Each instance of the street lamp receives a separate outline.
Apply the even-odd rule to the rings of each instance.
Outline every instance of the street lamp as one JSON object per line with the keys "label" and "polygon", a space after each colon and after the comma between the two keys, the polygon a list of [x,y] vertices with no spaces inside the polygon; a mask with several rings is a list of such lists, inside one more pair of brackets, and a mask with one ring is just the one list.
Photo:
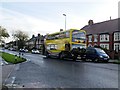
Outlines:
{"label": "street lamp", "polygon": [[63,14],[64,17],[65,15],[65,31],[66,29],[66,14]]}

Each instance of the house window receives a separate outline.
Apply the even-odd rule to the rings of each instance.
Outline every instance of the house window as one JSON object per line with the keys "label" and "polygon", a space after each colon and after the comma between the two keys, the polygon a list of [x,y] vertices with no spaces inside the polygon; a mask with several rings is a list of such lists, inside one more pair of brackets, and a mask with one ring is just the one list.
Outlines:
{"label": "house window", "polygon": [[101,47],[109,50],[109,44],[100,44]]}
{"label": "house window", "polygon": [[120,32],[115,32],[114,35],[114,41],[120,41]]}
{"label": "house window", "polygon": [[98,35],[94,35],[94,42],[97,42],[98,40]]}
{"label": "house window", "polygon": [[118,52],[120,49],[120,43],[114,43],[114,50]]}
{"label": "house window", "polygon": [[107,34],[103,34],[101,35],[100,36],[100,42],[108,42],[109,40],[109,35]]}
{"label": "house window", "polygon": [[92,42],[92,35],[89,35],[88,38],[88,42]]}

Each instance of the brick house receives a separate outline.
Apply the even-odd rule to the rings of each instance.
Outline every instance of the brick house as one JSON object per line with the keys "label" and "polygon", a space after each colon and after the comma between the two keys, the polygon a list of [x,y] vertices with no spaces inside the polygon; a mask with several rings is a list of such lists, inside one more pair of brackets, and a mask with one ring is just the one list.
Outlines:
{"label": "brick house", "polygon": [[44,39],[43,35],[37,34],[39,35],[35,37],[33,34],[32,38],[27,41],[26,44],[27,45],[29,49],[34,49],[32,48],[36,49],[40,49],[41,45],[43,45],[44,41]]}
{"label": "brick house", "polygon": [[29,39],[26,43],[26,47],[30,50],[34,49],[38,49],[41,53],[42,55],[44,52],[44,36],[39,34],[37,35],[39,36],[35,36],[33,35],[31,39]]}
{"label": "brick house", "polygon": [[87,44],[88,48],[90,46],[99,46],[103,48],[108,49],[106,50],[109,55],[112,59],[117,58],[115,57],[119,58],[120,54],[120,28],[119,28],[120,26],[119,19],[112,19],[114,20],[103,21],[105,22],[94,23],[93,20],[89,20],[88,23],[89,24],[80,29],[86,30],[87,34]]}

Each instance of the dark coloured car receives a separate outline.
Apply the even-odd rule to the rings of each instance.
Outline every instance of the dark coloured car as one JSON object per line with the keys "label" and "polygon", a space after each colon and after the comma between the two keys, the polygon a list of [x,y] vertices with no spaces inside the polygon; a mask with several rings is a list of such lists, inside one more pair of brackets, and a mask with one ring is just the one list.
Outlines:
{"label": "dark coloured car", "polygon": [[86,60],[89,59],[93,61],[99,61],[108,62],[109,61],[109,57],[104,50],[100,49],[101,48],[88,47],[86,50]]}
{"label": "dark coloured car", "polygon": [[17,50],[14,48],[8,48],[8,50],[15,51]]}

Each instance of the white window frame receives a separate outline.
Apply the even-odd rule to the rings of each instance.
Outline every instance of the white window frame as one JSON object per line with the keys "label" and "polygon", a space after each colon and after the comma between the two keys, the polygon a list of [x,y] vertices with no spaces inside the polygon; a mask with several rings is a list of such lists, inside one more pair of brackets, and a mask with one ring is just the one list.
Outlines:
{"label": "white window frame", "polygon": [[100,41],[103,41],[104,40],[104,36],[102,35],[100,35]]}
{"label": "white window frame", "polygon": [[98,35],[96,35],[98,34],[94,35],[94,42],[98,42]]}
{"label": "white window frame", "polygon": [[114,50],[119,51],[120,49],[120,43],[114,43]]}
{"label": "white window frame", "polygon": [[88,38],[88,42],[92,42],[92,35],[89,35]]}
{"label": "white window frame", "polygon": [[101,34],[100,37],[100,42],[109,42],[109,34]]}
{"label": "white window frame", "polygon": [[114,35],[114,41],[120,41],[120,32],[115,32]]}
{"label": "white window frame", "polygon": [[99,45],[103,48],[107,48],[105,49],[109,50],[109,44],[101,44]]}
{"label": "white window frame", "polygon": [[90,45],[89,43],[88,47],[92,47],[91,43]]}

